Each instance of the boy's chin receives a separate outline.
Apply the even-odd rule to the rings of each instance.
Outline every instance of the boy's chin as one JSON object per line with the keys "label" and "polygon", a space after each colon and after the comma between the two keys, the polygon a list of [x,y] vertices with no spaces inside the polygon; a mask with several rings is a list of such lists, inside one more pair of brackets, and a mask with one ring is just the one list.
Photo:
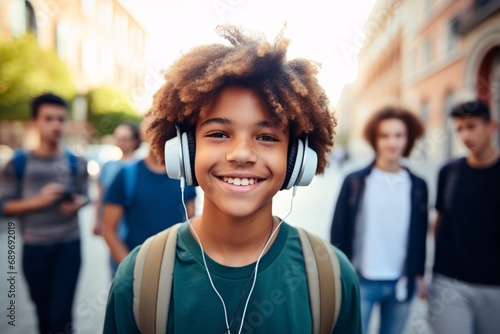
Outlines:
{"label": "boy's chin", "polygon": [[248,200],[246,203],[236,203],[232,201],[230,202],[222,203],[217,206],[218,210],[225,215],[235,219],[244,219],[253,215],[259,213],[259,211],[264,210],[267,205],[265,204],[258,205],[257,203],[248,204]]}

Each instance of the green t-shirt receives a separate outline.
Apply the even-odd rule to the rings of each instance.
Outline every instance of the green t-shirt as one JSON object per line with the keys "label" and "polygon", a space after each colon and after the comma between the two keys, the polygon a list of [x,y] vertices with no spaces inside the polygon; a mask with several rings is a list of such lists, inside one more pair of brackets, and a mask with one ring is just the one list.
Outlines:
{"label": "green t-shirt", "polygon": [[[298,231],[284,222],[277,237],[269,250],[260,260],[257,280],[245,316],[242,333],[311,333],[313,329],[309,303],[307,279]],[[167,333],[210,333],[223,334],[226,329],[224,311],[221,301],[212,288],[203,263],[200,247],[190,232],[187,224],[183,224],[179,230],[174,270],[173,289],[170,303]],[[136,257],[140,246],[137,246],[120,265],[111,287],[105,316],[104,333],[140,333],[134,319],[133,310],[133,274]],[[248,280],[254,269],[255,264],[239,267],[230,267],[219,264],[206,256],[207,263],[213,282],[226,304],[228,323],[236,312],[231,328],[231,333],[238,333],[243,311],[253,280]],[[343,252],[335,249],[340,262],[342,289],[342,300],[340,313],[333,333],[361,334],[359,289],[356,274]]]}

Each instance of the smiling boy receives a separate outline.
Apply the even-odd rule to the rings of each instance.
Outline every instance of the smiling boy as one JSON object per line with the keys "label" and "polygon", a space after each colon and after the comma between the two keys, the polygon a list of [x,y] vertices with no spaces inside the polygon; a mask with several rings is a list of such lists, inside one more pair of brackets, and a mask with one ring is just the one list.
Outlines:
{"label": "smiling boy", "polygon": [[[222,27],[218,32],[233,45],[213,44],[199,47],[187,53],[170,68],[165,85],[155,94],[153,107],[157,120],[151,125],[152,149],[162,161],[167,159],[167,170],[172,169],[171,157],[163,155],[165,143],[181,133],[189,152],[184,152],[190,159],[183,170],[187,184],[199,185],[204,191],[203,213],[178,228],[166,333],[312,333],[315,313],[311,310],[306,265],[298,230],[272,214],[272,200],[277,191],[297,185],[306,172],[298,172],[292,167],[296,155],[301,155],[301,144],[315,150],[302,160],[314,161],[314,172],[322,173],[326,165],[326,155],[333,144],[335,120],[330,111],[327,96],[316,80],[317,66],[305,59],[285,60],[288,41],[280,34],[272,45],[261,39],[245,35],[236,27]],[[121,264],[110,292],[104,328],[105,333],[138,333],[139,329],[134,312],[137,297],[134,288],[134,267],[140,250],[138,246]],[[338,258],[341,277],[339,283],[342,294],[335,328],[322,328],[321,333],[361,333],[358,284],[355,273],[344,255],[329,245]],[[334,300],[329,300],[324,306],[333,308]]]}

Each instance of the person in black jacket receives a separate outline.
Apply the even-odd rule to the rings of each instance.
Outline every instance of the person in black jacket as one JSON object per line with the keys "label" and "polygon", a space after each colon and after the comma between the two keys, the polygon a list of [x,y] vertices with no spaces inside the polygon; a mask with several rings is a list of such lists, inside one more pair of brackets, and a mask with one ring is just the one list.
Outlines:
{"label": "person in black jacket", "polygon": [[371,312],[374,304],[380,304],[380,333],[399,333],[403,332],[409,313],[411,302],[416,290],[421,298],[425,298],[427,293],[423,279],[425,263],[427,229],[428,225],[428,195],[427,186],[424,180],[416,176],[407,168],[401,166],[401,158],[409,156],[417,139],[423,135],[423,126],[414,114],[402,108],[389,106],[382,109],[375,113],[366,125],[364,133],[366,139],[376,152],[375,161],[365,168],[348,175],[345,179],[336,206],[331,231],[331,242],[345,253],[352,262],[358,274],[360,282],[363,332],[367,333]]}

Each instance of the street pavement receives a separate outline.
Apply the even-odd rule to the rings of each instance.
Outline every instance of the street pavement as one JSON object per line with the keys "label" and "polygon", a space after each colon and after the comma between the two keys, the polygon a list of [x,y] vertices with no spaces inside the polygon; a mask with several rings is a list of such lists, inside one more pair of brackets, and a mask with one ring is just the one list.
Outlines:
{"label": "street pavement", "polygon": [[[103,238],[92,235],[93,211],[92,206],[87,206],[80,211],[80,217],[82,236],[82,254],[83,258],[74,307],[75,320],[74,329],[77,334],[92,334],[102,332],[107,295],[110,285],[110,276],[108,266],[109,253]],[[299,187],[293,201],[292,212],[288,215],[292,201],[292,191],[282,191],[275,198],[273,204],[274,214],[282,218],[292,225],[302,227],[328,240],[331,220],[336,199],[344,176],[349,172],[366,164],[370,159],[357,159],[349,161],[341,167],[334,162],[327,170],[324,175],[315,177],[309,187]],[[29,297],[21,268],[21,245],[19,225],[16,232],[16,295],[14,299],[16,304],[16,316],[15,327],[8,324],[9,318],[7,308],[11,299],[7,298],[8,285],[7,248],[7,221],[1,221],[0,226],[0,271],[3,275],[0,279],[0,287],[1,299],[0,333],[11,334],[25,334],[36,333],[36,323],[34,309]],[[416,299],[413,305],[411,316],[405,334],[429,333],[426,318],[426,303]],[[376,333],[378,323],[373,320],[369,333]],[[430,169],[424,166],[419,166],[419,173],[424,173]],[[197,202],[197,212],[201,210],[202,200]],[[432,250],[429,246],[429,254],[431,258]],[[426,175],[432,175],[435,171],[431,171]]]}

